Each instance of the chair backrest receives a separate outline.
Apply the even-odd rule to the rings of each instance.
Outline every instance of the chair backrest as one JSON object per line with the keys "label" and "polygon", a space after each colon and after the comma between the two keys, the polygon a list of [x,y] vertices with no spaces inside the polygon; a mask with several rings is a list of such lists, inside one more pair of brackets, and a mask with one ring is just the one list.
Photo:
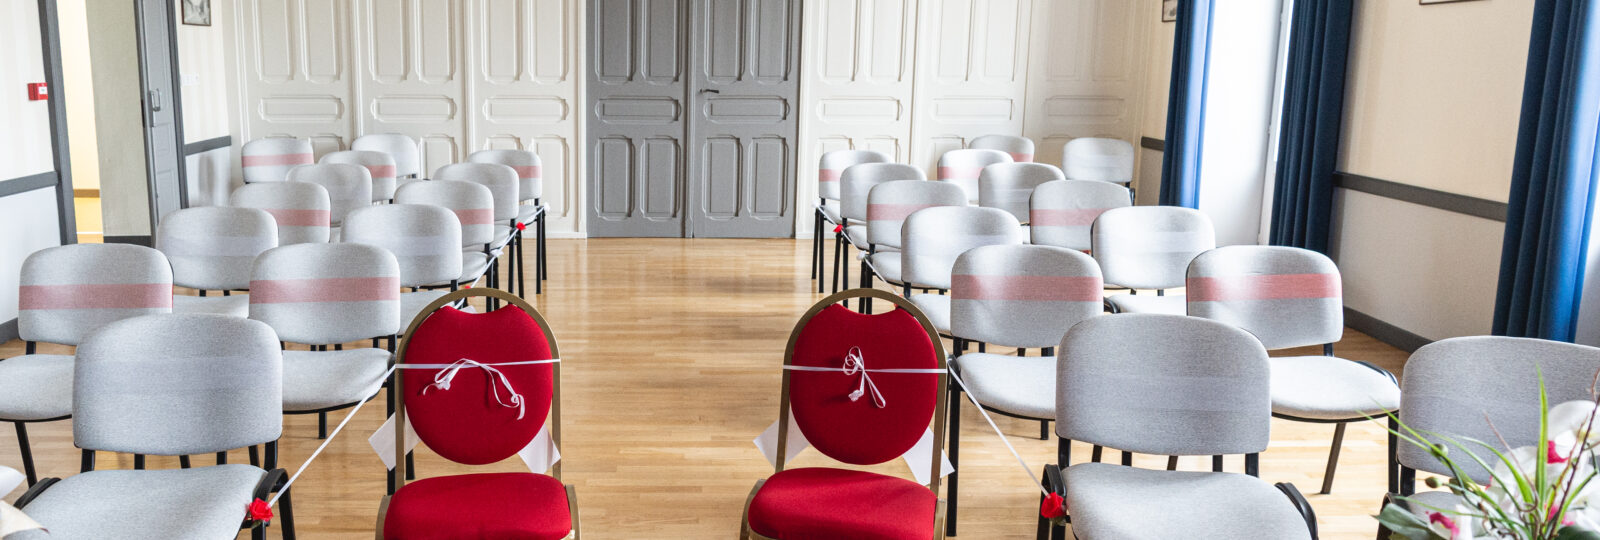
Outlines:
{"label": "chair backrest", "polygon": [[21,339],[28,341],[79,345],[94,331],[112,322],[132,317],[171,312],[173,279],[171,267],[162,253],[152,248],[129,244],[72,244],[44,249],[26,256],[21,266],[19,291],[18,332]]}
{"label": "chair backrest", "polygon": [[[1400,419],[1412,429],[1454,439],[1466,448],[1438,440],[1432,442],[1445,444],[1457,464],[1477,482],[1488,482],[1489,473],[1463,452],[1469,452],[1492,464],[1498,462],[1496,457],[1470,440],[1484,441],[1503,451],[1502,438],[1512,449],[1538,444],[1540,420],[1539,386],[1542,377],[1551,407],[1570,400],[1593,399],[1590,389],[1600,368],[1600,348],[1537,339],[1488,336],[1448,338],[1425,346],[1414,352],[1406,363],[1402,381]],[[1451,471],[1423,449],[1401,442],[1397,456],[1401,465],[1426,472],[1449,475]]]}
{"label": "chair backrest", "polygon": [[433,180],[452,180],[472,182],[488,187],[493,195],[494,207],[494,221],[507,222],[515,219],[519,215],[521,198],[519,190],[520,181],[516,172],[509,166],[493,163],[458,163],[440,167],[433,176]]}
{"label": "chair backrest", "polygon": [[1125,187],[1110,183],[1095,181],[1064,180],[1045,183],[1035,188],[1029,202],[1029,221],[1032,244],[1049,245],[1084,251],[1091,249],[1091,226],[1101,213],[1114,208],[1132,206],[1129,190]]}
{"label": "chair backrest", "polygon": [[324,164],[350,164],[364,167],[369,172],[371,187],[370,202],[386,201],[392,199],[397,185],[397,169],[394,158],[386,152],[370,150],[351,150],[328,153],[318,162]]}
{"label": "chair backrest", "polygon": [[462,275],[463,256],[459,221],[453,212],[441,206],[413,204],[393,204],[367,207],[354,212],[349,216],[343,232],[342,242],[373,245],[384,248],[395,256],[399,267],[400,287],[418,287],[452,282]]}
{"label": "chair backrest", "polygon": [[1333,343],[1340,339],[1344,330],[1341,275],[1333,261],[1321,253],[1294,247],[1241,245],[1217,248],[1200,254],[1190,264],[1187,272],[1186,297],[1188,315],[1211,319],[1241,327],[1254,335],[1270,350]]}
{"label": "chair backrest", "polygon": [[844,219],[855,222],[863,222],[867,220],[868,198],[872,187],[886,182],[904,180],[925,180],[925,176],[920,169],[910,165],[895,163],[866,163],[846,168],[840,178],[840,214]]}
{"label": "chair backrest", "polygon": [[419,145],[416,140],[406,135],[397,133],[385,133],[383,134],[369,134],[358,137],[352,142],[351,149],[361,151],[376,151],[388,154],[395,163],[395,177],[410,177],[420,174],[421,170]]}
{"label": "chair backrest", "polygon": [[234,190],[230,197],[230,206],[265,210],[272,216],[277,226],[279,246],[301,243],[321,243],[329,241],[331,224],[331,202],[327,189],[318,184],[303,182],[273,182],[261,184],[249,184]]}
{"label": "chair backrest", "polygon": [[396,204],[423,204],[440,206],[452,211],[458,219],[461,233],[461,248],[479,248],[494,241],[496,230],[494,219],[495,200],[489,188],[484,185],[472,182],[451,180],[433,180],[425,182],[414,182],[403,185],[397,190]]}
{"label": "chair backrest", "polygon": [[983,168],[979,178],[979,206],[1003,209],[1010,213],[1020,221],[1025,223],[1030,220],[1029,201],[1034,189],[1043,183],[1064,180],[1063,173],[1056,166],[1040,163],[1023,162],[1025,163],[1000,163]]}
{"label": "chair backrest", "polygon": [[328,244],[300,244],[272,249],[259,255],[252,276],[249,313],[251,319],[263,321],[272,327],[283,341],[314,345],[335,344],[391,335],[400,325],[400,273],[396,257],[383,248],[365,244],[332,243]]}
{"label": "chair backrest", "polygon": [[1084,137],[1071,140],[1063,146],[1062,168],[1068,179],[1075,180],[1098,181],[1126,184],[1132,182],[1135,160],[1134,146],[1129,142],[1116,139]]}
{"label": "chair backrest", "polygon": [[323,163],[298,167],[290,171],[288,177],[289,181],[313,183],[321,186],[327,191],[330,201],[330,221],[333,227],[341,226],[346,215],[354,209],[371,205],[373,184],[370,173],[366,168],[356,165],[340,163]]}
{"label": "chair backrest", "polygon": [[844,170],[854,165],[869,163],[887,163],[892,161],[891,157],[883,152],[868,150],[837,150],[824,153],[819,161],[819,197],[829,200],[840,200],[840,179]]}
{"label": "chair backrest", "polygon": [[[815,304],[794,326],[786,352],[781,417],[785,420],[792,414],[794,423],[817,450],[835,460],[856,465],[878,464],[902,456],[916,444],[933,423],[935,452],[942,451],[945,375],[941,372],[884,372],[880,370],[943,370],[946,366],[944,350],[930,322],[905,299],[880,291],[857,289],[836,294]],[[862,379],[863,373],[846,374],[843,370],[852,354],[858,355],[883,403],[872,396],[848,397]],[[865,295],[893,303],[897,309],[870,315],[850,311],[841,300]],[[780,421],[780,439],[785,437],[789,422]],[[777,469],[782,470],[782,451]]]}
{"label": "chair backrest", "polygon": [[273,137],[248,141],[241,149],[241,169],[245,183],[270,182],[281,182],[286,180],[289,170],[300,165],[306,165],[314,163],[313,147],[308,140],[284,137]]}
{"label": "chair backrest", "polygon": [[181,209],[164,216],[157,229],[155,244],[171,264],[175,285],[197,289],[212,290],[245,289],[249,284],[251,267],[257,254],[278,246],[277,225],[273,217],[263,209],[213,206]]}
{"label": "chair backrest", "polygon": [[868,241],[874,244],[899,249],[901,245],[901,232],[905,219],[911,214],[922,209],[940,206],[967,206],[966,194],[956,184],[918,180],[899,180],[878,184],[870,189],[867,199],[866,224]]}
{"label": "chair backrest", "polygon": [[536,200],[542,198],[542,161],[538,155],[532,151],[509,149],[493,149],[477,151],[469,155],[468,162],[475,163],[491,163],[509,166],[516,172],[519,179],[519,197],[523,200]]}
{"label": "chair backrest", "polygon": [[961,186],[966,192],[969,202],[977,203],[979,195],[978,181],[984,167],[998,163],[1009,163],[1013,161],[1009,154],[998,150],[976,149],[959,149],[946,152],[939,159],[937,165],[936,180],[951,182]]}
{"label": "chair backrest", "polygon": [[1055,347],[1066,330],[1081,321],[1103,313],[1104,289],[1099,267],[1092,258],[1078,251],[1058,247],[1027,245],[993,245],[971,249],[960,255],[955,262],[950,291],[950,333],[957,337],[1004,346],[1026,348]]}
{"label": "chair backrest", "polygon": [[1267,448],[1271,421],[1270,376],[1267,352],[1253,336],[1238,327],[1199,318],[1158,314],[1123,314],[1086,319],[1069,329],[1057,349],[1056,432],[1061,438],[1138,453],[1178,456],[1244,454],[1259,453]]}
{"label": "chair backrest", "polygon": [[970,141],[967,146],[968,149],[983,149],[998,150],[1009,154],[1015,162],[1032,162],[1035,154],[1035,145],[1033,141],[1025,137],[1009,135],[992,134],[980,136]]}
{"label": "chair backrest", "polygon": [[268,325],[242,318],[208,314],[168,314],[137,317],[112,323],[90,337],[76,352],[73,379],[73,442],[79,449],[168,456],[211,453],[275,442],[282,432],[282,356],[277,337]]}
{"label": "chair backrest", "polygon": [[[492,365],[504,377],[504,381],[477,367],[464,367],[447,389],[426,390],[440,369],[406,369],[401,371],[401,412],[414,428],[419,439],[440,456],[460,464],[481,465],[508,459],[528,445],[548,422],[553,439],[559,444],[559,364]],[[519,298],[485,288],[456,291],[440,299],[446,302],[476,296],[492,296],[508,302],[507,306],[485,313],[468,313],[446,306],[423,312],[410,323],[409,333],[397,359],[402,364],[450,365],[464,358],[487,365],[560,358],[557,343],[541,313]],[[501,406],[490,394],[507,392],[506,385],[522,396],[521,409]]]}
{"label": "chair backrest", "polygon": [[1122,286],[1141,289],[1165,289],[1184,286],[1188,264],[1199,254],[1216,247],[1213,224],[1208,216],[1196,210],[1169,206],[1134,206],[1105,211],[1093,222],[1091,234],[1092,255],[1100,263],[1106,282]]}
{"label": "chair backrest", "polygon": [[936,207],[917,211],[908,216],[902,228],[902,278],[911,286],[941,289],[950,289],[952,272],[957,258],[967,250],[986,245],[1020,244],[1023,234],[1018,221],[1008,213],[998,209],[974,207]]}

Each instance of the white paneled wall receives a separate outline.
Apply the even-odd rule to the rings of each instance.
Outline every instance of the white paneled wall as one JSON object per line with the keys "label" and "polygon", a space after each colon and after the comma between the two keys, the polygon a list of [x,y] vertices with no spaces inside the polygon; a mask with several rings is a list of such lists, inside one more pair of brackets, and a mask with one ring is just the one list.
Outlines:
{"label": "white paneled wall", "polygon": [[[817,162],[823,152],[840,149],[875,149],[933,173],[939,155],[984,134],[1026,135],[1037,143],[1037,161],[1058,164],[1062,145],[1072,138],[1086,136],[1114,137],[1136,143],[1142,116],[1150,28],[1159,26],[1159,0],[815,0],[806,4],[803,38],[798,206],[806,209],[816,201]],[[811,212],[800,212],[796,229],[803,237],[811,231]]]}
{"label": "white paneled wall", "polygon": [[318,155],[345,148],[361,133],[403,132],[421,140],[424,174],[465,158],[470,152],[487,148],[535,149],[544,161],[545,200],[551,207],[550,231],[556,234],[580,231],[576,130],[577,62],[578,0],[256,0],[240,5],[241,142],[277,134],[311,139]]}

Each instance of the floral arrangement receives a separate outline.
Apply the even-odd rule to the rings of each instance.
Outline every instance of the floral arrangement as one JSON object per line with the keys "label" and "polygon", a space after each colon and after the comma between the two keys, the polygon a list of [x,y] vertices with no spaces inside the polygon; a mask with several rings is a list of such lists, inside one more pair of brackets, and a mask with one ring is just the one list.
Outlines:
{"label": "floral arrangement", "polygon": [[[1600,433],[1594,430],[1597,406],[1594,401],[1578,400],[1551,407],[1541,383],[1540,406],[1546,413],[1541,419],[1538,445],[1511,449],[1502,438],[1500,448],[1475,439],[1466,442],[1493,454],[1499,461],[1491,465],[1461,443],[1433,433],[1422,434],[1395,420],[1399,428],[1393,432],[1406,442],[1425,449],[1451,470],[1451,478],[1430,477],[1425,481],[1430,488],[1446,488],[1460,500],[1453,508],[1435,508],[1408,497],[1398,497],[1417,511],[1390,503],[1375,517],[1398,538],[1413,540],[1600,540],[1600,487],[1595,486],[1597,452],[1600,448]],[[1481,485],[1463,472],[1456,458],[1462,454],[1492,473],[1489,481]],[[1462,451],[1452,453],[1445,444],[1432,444],[1429,439],[1448,443]]]}

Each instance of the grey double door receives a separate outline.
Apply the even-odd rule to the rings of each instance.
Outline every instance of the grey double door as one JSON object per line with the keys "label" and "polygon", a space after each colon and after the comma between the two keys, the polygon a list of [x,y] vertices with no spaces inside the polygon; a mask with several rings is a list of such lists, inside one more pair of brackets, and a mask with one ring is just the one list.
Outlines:
{"label": "grey double door", "polygon": [[174,22],[174,3],[166,0],[134,0],[138,28],[139,50],[145,126],[146,159],[153,232],[162,217],[185,206],[183,139],[179,91],[177,80]]}
{"label": "grey double door", "polygon": [[789,237],[793,232],[801,0],[588,0],[588,117],[587,226],[590,237]]}

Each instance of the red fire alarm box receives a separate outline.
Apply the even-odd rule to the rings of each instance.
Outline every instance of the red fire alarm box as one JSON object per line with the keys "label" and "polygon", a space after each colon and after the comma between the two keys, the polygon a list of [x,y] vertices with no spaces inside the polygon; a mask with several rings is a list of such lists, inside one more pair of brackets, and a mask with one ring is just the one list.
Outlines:
{"label": "red fire alarm box", "polygon": [[49,92],[46,83],[40,82],[38,83],[30,83],[27,85],[29,101],[38,101],[47,100],[49,96]]}

